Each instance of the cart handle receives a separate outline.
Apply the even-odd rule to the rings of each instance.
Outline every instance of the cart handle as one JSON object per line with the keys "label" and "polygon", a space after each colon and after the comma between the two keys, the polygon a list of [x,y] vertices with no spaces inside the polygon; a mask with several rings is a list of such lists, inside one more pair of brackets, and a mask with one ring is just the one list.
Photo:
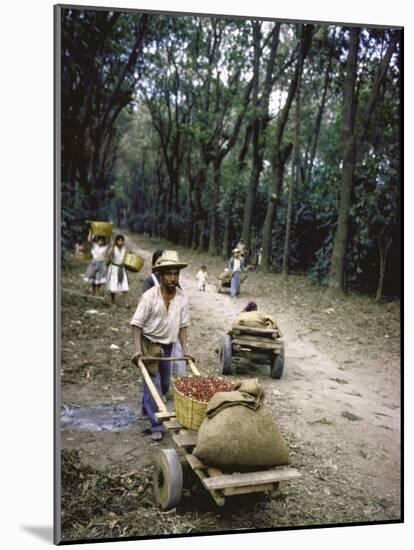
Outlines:
{"label": "cart handle", "polygon": [[141,358],[138,358],[138,366],[140,367],[142,375],[155,402],[160,412],[168,412],[167,408],[160,396],[157,389],[154,384]]}
{"label": "cart handle", "polygon": [[148,360],[157,361],[187,361],[192,372],[195,376],[200,376],[200,373],[194,363],[192,359],[188,357],[158,357],[146,356],[142,356],[138,359],[142,361]]}

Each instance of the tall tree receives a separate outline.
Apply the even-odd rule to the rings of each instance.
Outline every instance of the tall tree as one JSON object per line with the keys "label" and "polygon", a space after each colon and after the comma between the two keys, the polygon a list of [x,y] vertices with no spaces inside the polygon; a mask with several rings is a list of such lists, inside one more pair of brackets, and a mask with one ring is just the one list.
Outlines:
{"label": "tall tree", "polygon": [[270,51],[266,67],[266,74],[261,97],[260,95],[260,68],[263,49],[261,28],[262,23],[253,20],[253,45],[254,49],[253,70],[253,83],[252,116],[251,123],[253,156],[249,186],[245,200],[243,221],[242,236],[248,251],[250,247],[251,230],[256,194],[261,172],[262,172],[265,147],[266,143],[266,129],[270,121],[269,114],[269,101],[273,83],[273,76],[277,51],[279,42],[280,24],[276,22],[269,36],[271,43]]}
{"label": "tall tree", "polygon": [[344,84],[344,116],[342,181],[338,211],[338,218],[331,258],[328,286],[328,293],[332,295],[343,294],[345,287],[345,262],[349,228],[349,212],[351,205],[351,196],[357,157],[357,143],[359,152],[363,149],[372,114],[377,100],[381,84],[384,78],[397,42],[397,32],[393,33],[386,52],[379,66],[377,74],[372,87],[371,92],[361,119],[362,121],[359,141],[355,131],[355,114],[357,105],[355,95],[355,84],[357,72],[357,61],[360,31],[360,27],[351,27],[349,33],[349,50],[346,67],[346,76]]}
{"label": "tall tree", "polygon": [[342,182],[338,212],[338,222],[331,259],[329,282],[330,289],[342,292],[344,287],[344,266],[348,232],[348,215],[351,204],[351,192],[356,159],[355,153],[356,147],[354,131],[355,121],[355,96],[354,91],[357,72],[357,63],[360,29],[359,27],[351,27],[349,31],[349,49],[346,66],[346,75],[344,84],[343,155]]}
{"label": "tall tree", "polygon": [[272,240],[272,231],[276,210],[282,187],[285,165],[293,146],[291,143],[283,144],[283,137],[290,110],[298,85],[300,74],[302,73],[304,61],[309,50],[311,44],[313,29],[313,25],[307,25],[300,28],[299,35],[299,53],[293,76],[291,80],[285,104],[278,116],[276,125],[275,140],[273,147],[272,162],[272,179],[265,218],[263,227],[262,240],[262,262],[261,267],[264,271],[268,271],[270,267],[271,248]]}
{"label": "tall tree", "polygon": [[62,230],[63,248],[78,238],[84,227],[81,222],[92,215],[107,215],[113,177],[113,169],[119,137],[116,128],[116,123],[121,112],[132,103],[138,75],[137,70],[145,38],[148,34],[150,16],[128,14],[123,16],[119,13],[61,7],[61,32],[62,36],[61,61],[62,90],[61,94],[62,158],[61,172],[62,186]]}
{"label": "tall tree", "polygon": [[289,252],[289,246],[291,229],[293,212],[293,203],[294,189],[298,184],[301,171],[300,144],[300,107],[301,97],[300,93],[301,83],[301,76],[299,73],[296,96],[295,121],[294,150],[293,148],[293,163],[292,176],[289,187],[288,204],[286,219],[285,239],[282,266],[282,275],[286,278],[288,274]]}

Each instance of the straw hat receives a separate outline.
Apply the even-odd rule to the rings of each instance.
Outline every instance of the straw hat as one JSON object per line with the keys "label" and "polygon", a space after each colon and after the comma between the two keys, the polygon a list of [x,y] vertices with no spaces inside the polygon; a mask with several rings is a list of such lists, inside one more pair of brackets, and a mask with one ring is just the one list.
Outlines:
{"label": "straw hat", "polygon": [[162,255],[159,265],[153,267],[152,271],[157,271],[166,268],[171,268],[173,267],[177,269],[181,269],[187,267],[188,264],[179,261],[178,253],[173,250],[165,250]]}
{"label": "straw hat", "polygon": [[232,252],[234,253],[238,252],[242,252],[241,251],[240,249],[236,247],[237,248],[234,248]]}

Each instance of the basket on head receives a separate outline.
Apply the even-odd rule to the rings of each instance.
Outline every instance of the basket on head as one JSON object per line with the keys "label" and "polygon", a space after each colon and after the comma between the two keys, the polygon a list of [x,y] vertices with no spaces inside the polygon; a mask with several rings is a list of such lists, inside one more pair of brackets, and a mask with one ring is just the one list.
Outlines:
{"label": "basket on head", "polygon": [[139,272],[143,266],[144,264],[144,259],[139,256],[133,253],[129,252],[128,251],[125,255],[124,262],[123,262],[126,269],[133,272]]}
{"label": "basket on head", "polygon": [[177,421],[185,427],[197,432],[205,417],[207,409],[208,403],[199,401],[185,395],[174,386],[173,389],[173,397]]}
{"label": "basket on head", "polygon": [[110,237],[112,234],[113,228],[113,224],[109,222],[91,221],[91,230],[93,235],[97,236]]}

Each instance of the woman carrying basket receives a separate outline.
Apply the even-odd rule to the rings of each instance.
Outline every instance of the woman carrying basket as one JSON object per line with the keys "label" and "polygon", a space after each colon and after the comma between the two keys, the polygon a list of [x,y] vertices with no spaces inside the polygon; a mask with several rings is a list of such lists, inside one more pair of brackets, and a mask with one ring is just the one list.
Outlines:
{"label": "woman carrying basket", "polygon": [[128,309],[130,307],[128,297],[129,285],[126,270],[123,264],[126,252],[125,239],[123,235],[117,235],[115,239],[115,243],[110,245],[108,252],[108,256],[110,262],[108,270],[107,283],[107,288],[111,295],[111,302],[115,304],[115,298],[116,294],[122,293],[125,305]]}

